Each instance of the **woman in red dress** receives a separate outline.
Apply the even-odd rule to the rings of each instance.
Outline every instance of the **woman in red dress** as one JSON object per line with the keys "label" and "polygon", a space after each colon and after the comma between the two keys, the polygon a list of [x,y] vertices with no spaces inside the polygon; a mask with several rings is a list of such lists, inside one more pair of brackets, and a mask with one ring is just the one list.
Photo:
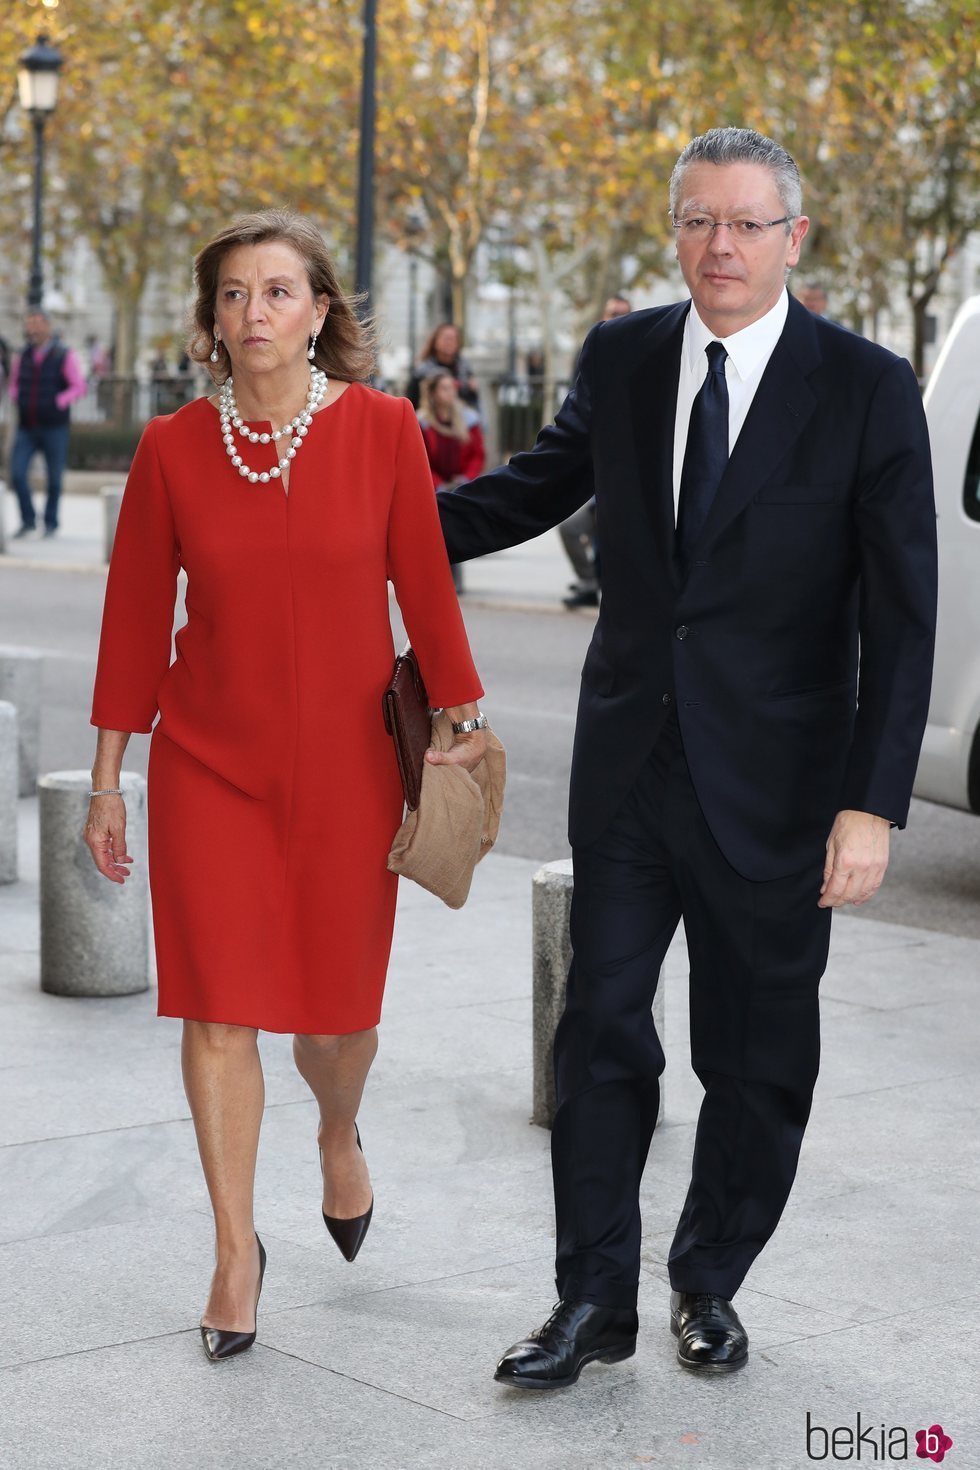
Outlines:
{"label": "woman in red dress", "polygon": [[447,371],[438,371],[423,381],[418,415],[436,488],[451,487],[480,475],[484,469],[486,456],[479,414],[461,401],[454,376]]}
{"label": "woman in red dress", "polygon": [[[456,380],[449,371],[437,371],[422,382],[418,416],[433,478],[434,487],[452,489],[482,473],[486,458],[485,446],[478,413],[461,401]],[[454,565],[452,569],[456,592],[463,592],[462,566]]]}
{"label": "woman in red dress", "polygon": [[[183,1017],[182,1070],[216,1225],[216,1267],[201,1329],[209,1357],[227,1357],[251,1345],[265,1256],[252,1221],[254,1167],[264,1100],[257,1030],[293,1032],[295,1063],[319,1102],[324,1222],[351,1261],[366,1233],[374,1200],[354,1118],[374,1055],[397,893],[385,859],[403,812],[399,775],[379,703],[394,660],[387,583],[391,579],[432,700],[460,723],[477,719],[480,689],[453,590],[424,447],[411,404],[366,387],[374,361],[372,341],[342,293],[320,234],[299,216],[270,212],[240,219],[197,256],[194,357],[207,361],[220,392],[148,423],[134,459],[119,518],[106,594],[91,723],[99,728],[86,840],[104,877],[122,883],[129,872],[119,775],[129,733],[152,731],[148,781],[149,868],[158,966],[160,1015]],[[446,758],[474,768],[487,739],[479,730],[461,732]],[[186,622],[170,648],[177,576],[186,572]]]}

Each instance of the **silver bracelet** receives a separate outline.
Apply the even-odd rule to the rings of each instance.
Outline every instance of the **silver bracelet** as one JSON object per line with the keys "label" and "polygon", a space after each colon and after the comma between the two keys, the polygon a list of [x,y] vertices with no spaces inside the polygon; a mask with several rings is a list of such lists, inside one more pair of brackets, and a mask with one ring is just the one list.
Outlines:
{"label": "silver bracelet", "polygon": [[489,728],[489,723],[486,716],[481,713],[475,719],[452,722],[452,729],[454,734],[459,735]]}
{"label": "silver bracelet", "polygon": [[90,790],[87,794],[90,798],[93,797],[107,795],[123,795],[121,789],[117,788],[106,788],[108,789]]}

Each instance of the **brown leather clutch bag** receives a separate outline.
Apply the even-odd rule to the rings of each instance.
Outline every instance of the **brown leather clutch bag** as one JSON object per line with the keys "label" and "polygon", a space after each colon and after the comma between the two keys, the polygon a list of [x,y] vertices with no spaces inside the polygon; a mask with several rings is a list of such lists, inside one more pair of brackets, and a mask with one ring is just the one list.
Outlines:
{"label": "brown leather clutch bag", "polygon": [[419,805],[425,752],[432,742],[431,711],[416,655],[408,644],[403,652],[396,657],[391,679],[383,694],[382,703],[386,729],[393,738],[397,762],[407,806],[410,811],[416,811]]}

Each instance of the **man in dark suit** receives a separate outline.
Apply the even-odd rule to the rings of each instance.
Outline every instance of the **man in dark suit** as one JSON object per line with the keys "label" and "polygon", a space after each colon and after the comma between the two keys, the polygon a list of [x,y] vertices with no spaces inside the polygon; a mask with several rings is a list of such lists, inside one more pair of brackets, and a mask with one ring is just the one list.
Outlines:
{"label": "man in dark suit", "polygon": [[596,325],[587,338],[575,386],[532,450],[439,500],[452,562],[512,545],[558,523],[595,492],[603,533],[603,596],[599,621],[584,664],[569,802],[575,881],[571,923],[573,959],[556,1045],[557,1108],[552,1143],[557,1222],[557,1308],[545,1324],[503,1355],[495,1376],[511,1386],[549,1388],[575,1382],[585,1362],[627,1358],[635,1349],[640,1249],[638,1190],[657,1114],[663,1055],[650,1010],[662,958],[681,917],[690,949],[692,1062],[704,1088],[690,1182],[669,1256],[671,1324],[681,1365],[705,1373],[744,1365],[749,1342],[731,1300],[779,1219],[792,1186],[819,1063],[818,983],[826,963],[832,909],[869,900],[885,875],[890,827],[904,825],[928,706],[936,601],[935,521],[927,434],[916,381],[907,361],[813,316],[787,295],[785,282],[807,231],[796,164],[781,146],[745,129],[713,129],[684,148],[670,181],[678,260],[692,300]]}

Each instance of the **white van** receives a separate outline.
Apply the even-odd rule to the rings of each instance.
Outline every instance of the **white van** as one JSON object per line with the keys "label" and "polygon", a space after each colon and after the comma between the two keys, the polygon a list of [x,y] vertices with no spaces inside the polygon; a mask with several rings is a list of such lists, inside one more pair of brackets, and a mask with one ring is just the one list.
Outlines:
{"label": "white van", "polygon": [[959,311],[934,366],[924,396],[935,474],[939,553],[939,609],[935,670],[929,714],[915,785],[915,796],[980,814],[980,298],[969,299]]}

